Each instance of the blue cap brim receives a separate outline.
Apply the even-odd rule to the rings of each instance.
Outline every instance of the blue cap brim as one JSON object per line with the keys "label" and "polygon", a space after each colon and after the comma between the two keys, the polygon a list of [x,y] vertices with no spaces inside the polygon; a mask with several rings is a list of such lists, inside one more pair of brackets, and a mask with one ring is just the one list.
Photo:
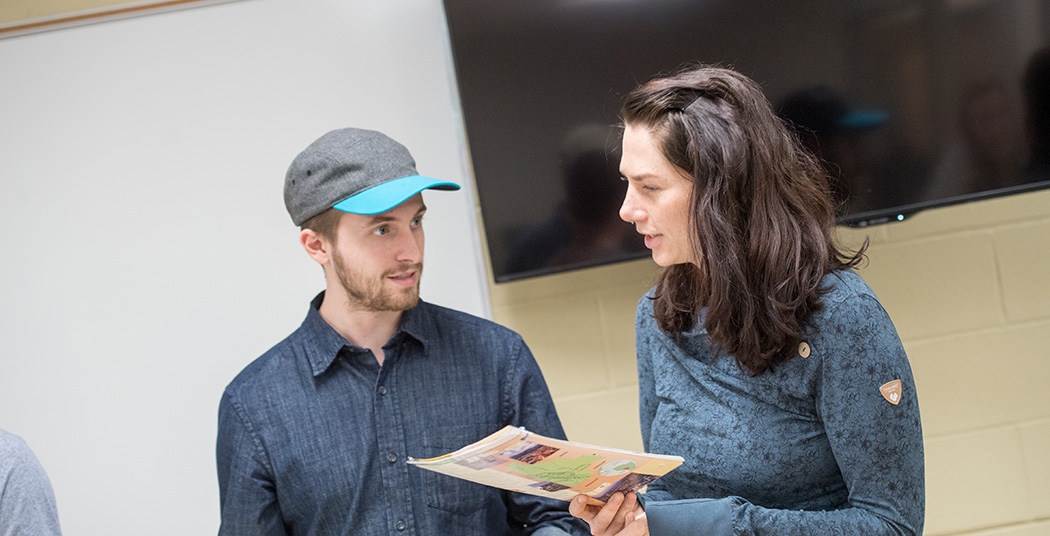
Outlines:
{"label": "blue cap brim", "polygon": [[424,190],[428,189],[451,190],[457,190],[461,187],[456,183],[418,175],[414,175],[388,181],[362,191],[333,205],[333,208],[350,213],[362,215],[372,215],[382,213],[394,208]]}

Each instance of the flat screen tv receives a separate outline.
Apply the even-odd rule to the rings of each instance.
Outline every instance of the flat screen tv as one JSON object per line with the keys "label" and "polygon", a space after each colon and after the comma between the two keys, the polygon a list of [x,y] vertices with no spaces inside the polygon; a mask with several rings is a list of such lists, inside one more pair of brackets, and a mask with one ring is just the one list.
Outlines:
{"label": "flat screen tv", "polygon": [[444,0],[471,161],[477,186],[486,241],[495,280],[501,282],[648,256],[640,236],[617,217],[624,186],[618,175],[618,111],[623,96],[640,82],[696,62],[732,67],[756,80],[784,119],[827,164],[843,225],[864,226],[897,221],[923,209],[1049,187],[1050,59],[1044,49],[1050,42],[1050,1],[1029,0]]}

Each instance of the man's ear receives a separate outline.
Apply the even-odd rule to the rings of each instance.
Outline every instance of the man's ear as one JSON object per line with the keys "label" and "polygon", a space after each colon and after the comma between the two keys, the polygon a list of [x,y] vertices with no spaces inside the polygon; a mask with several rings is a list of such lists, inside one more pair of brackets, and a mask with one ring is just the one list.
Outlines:
{"label": "man's ear", "polygon": [[300,232],[299,240],[307,254],[323,267],[329,263],[331,253],[329,241],[313,230],[307,228]]}

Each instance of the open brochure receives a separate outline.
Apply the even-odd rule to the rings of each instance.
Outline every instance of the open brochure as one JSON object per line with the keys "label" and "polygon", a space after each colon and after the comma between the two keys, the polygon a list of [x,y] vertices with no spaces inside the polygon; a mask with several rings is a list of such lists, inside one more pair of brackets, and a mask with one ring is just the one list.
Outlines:
{"label": "open brochure", "polygon": [[589,445],[550,438],[527,431],[523,428],[507,426],[498,432],[449,454],[427,459],[409,458],[408,463],[429,470],[481,484],[512,491],[568,501],[580,494],[590,495],[592,504],[604,504],[613,493],[636,491],[681,465],[684,461],[680,456],[657,455]]}

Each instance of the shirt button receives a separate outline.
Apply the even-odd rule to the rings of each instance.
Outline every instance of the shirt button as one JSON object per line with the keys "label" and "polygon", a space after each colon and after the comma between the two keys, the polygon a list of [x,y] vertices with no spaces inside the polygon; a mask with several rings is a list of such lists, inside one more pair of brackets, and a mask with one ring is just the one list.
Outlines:
{"label": "shirt button", "polygon": [[380,386],[378,389],[379,394],[384,396],[388,393],[388,389],[384,386]]}
{"label": "shirt button", "polygon": [[804,341],[799,344],[798,349],[798,354],[803,358],[808,358],[811,354],[811,346],[806,342]]}
{"label": "shirt button", "polygon": [[403,520],[398,520],[395,524],[395,528],[399,531],[404,531],[407,527],[407,523]]}
{"label": "shirt button", "polygon": [[392,464],[396,462],[397,461],[397,457],[396,453],[392,452],[391,452],[387,454],[387,458],[388,462]]}

